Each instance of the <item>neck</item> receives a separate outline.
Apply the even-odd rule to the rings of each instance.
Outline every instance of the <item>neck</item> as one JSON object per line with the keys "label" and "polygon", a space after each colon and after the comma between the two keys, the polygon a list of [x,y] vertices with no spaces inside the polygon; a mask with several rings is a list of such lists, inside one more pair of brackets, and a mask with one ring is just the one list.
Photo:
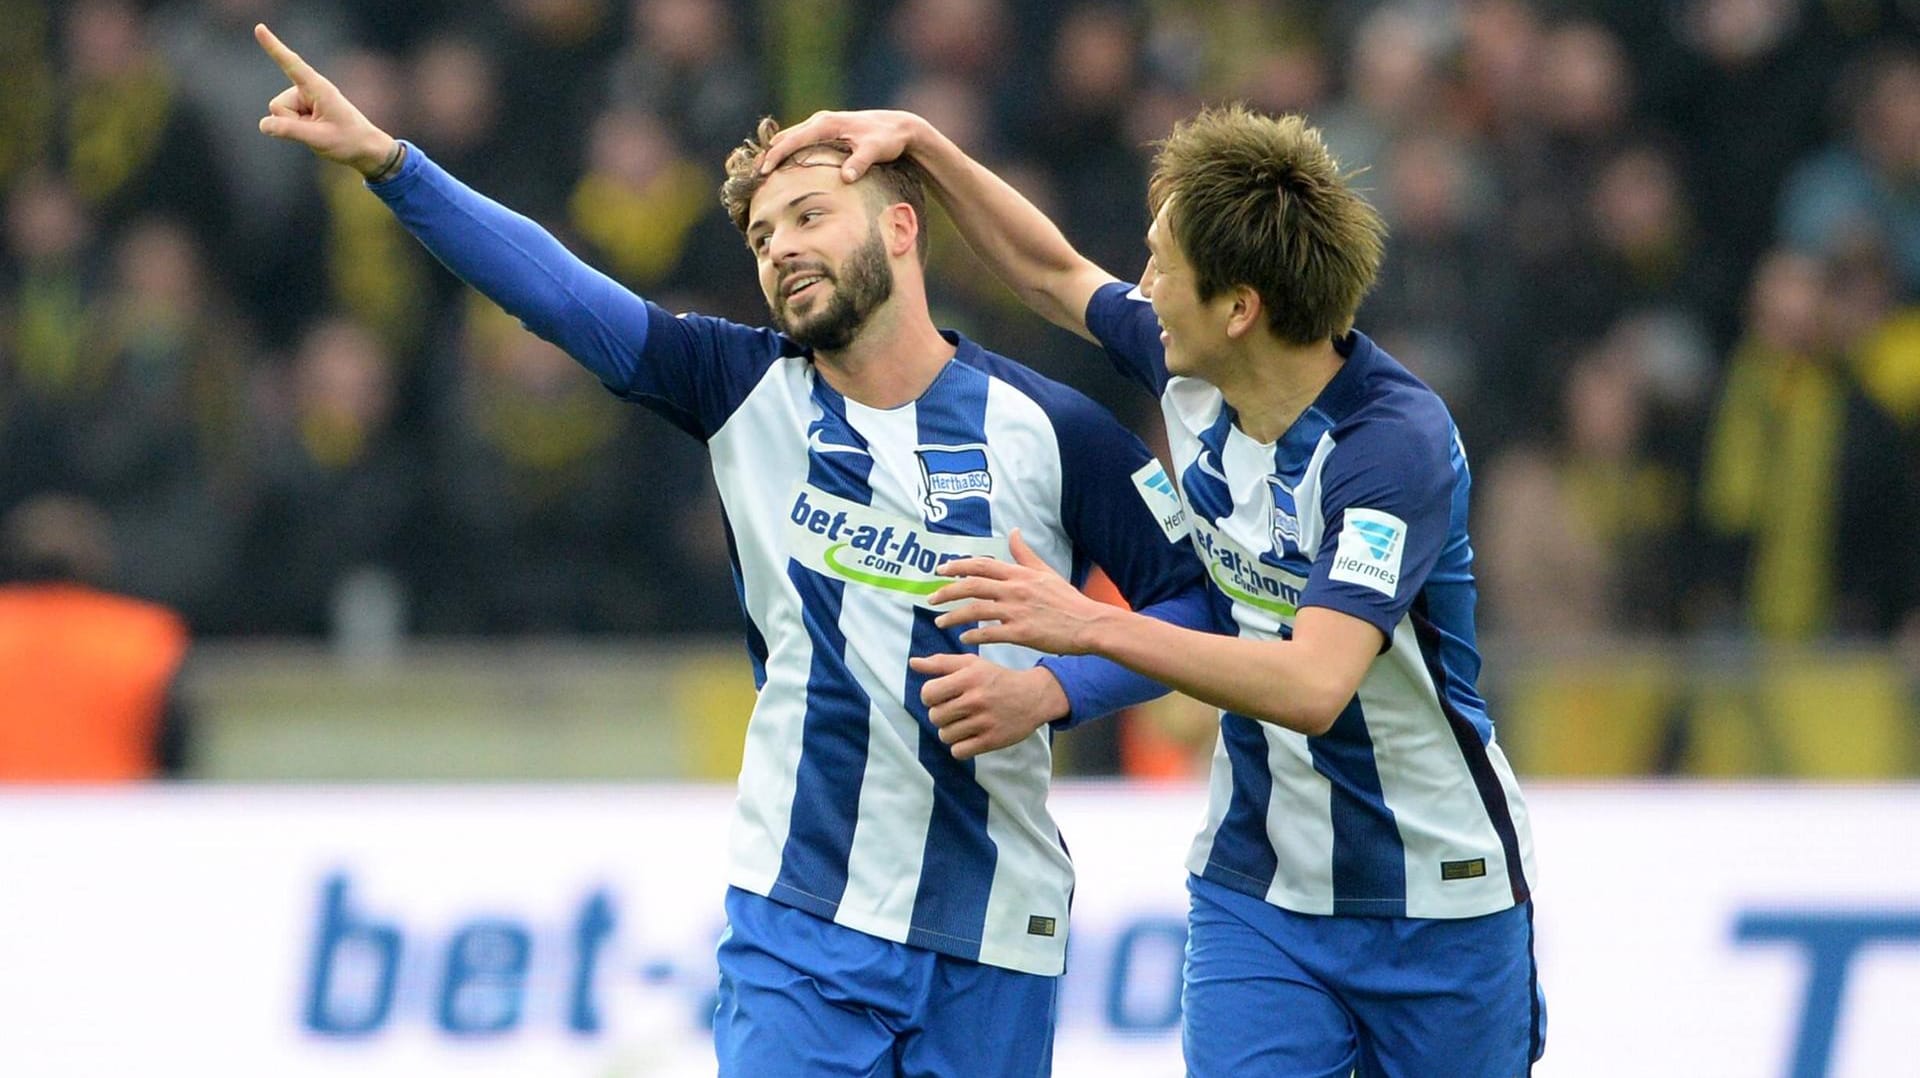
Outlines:
{"label": "neck", "polygon": [[912,302],[912,297],[898,295],[874,311],[846,349],[814,352],[815,368],[831,387],[845,397],[874,409],[892,409],[919,399],[953,357],[957,348],[938,333],[924,301]]}
{"label": "neck", "polygon": [[1338,372],[1344,361],[1330,340],[1304,346],[1277,344],[1269,341],[1263,346],[1251,346],[1234,371],[1217,386],[1237,414],[1240,430],[1258,442],[1269,443],[1280,439]]}

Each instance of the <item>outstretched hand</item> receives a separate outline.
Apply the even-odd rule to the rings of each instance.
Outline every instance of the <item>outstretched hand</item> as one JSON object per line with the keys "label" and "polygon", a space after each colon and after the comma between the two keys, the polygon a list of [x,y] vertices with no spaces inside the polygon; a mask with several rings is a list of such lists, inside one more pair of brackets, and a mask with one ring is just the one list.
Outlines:
{"label": "outstretched hand", "polygon": [[771,173],[786,158],[798,150],[823,143],[839,142],[847,145],[850,151],[840,169],[843,180],[852,184],[873,164],[895,160],[907,154],[913,142],[917,127],[925,122],[914,114],[896,110],[819,111],[797,126],[780,131],[763,155],[760,164],[761,174]]}
{"label": "outstretched hand", "polygon": [[350,167],[371,178],[390,163],[397,143],[392,137],[370,122],[335,86],[273,34],[264,24],[255,24],[254,33],[257,41],[293,84],[268,102],[268,115],[258,122],[262,133],[304,145],[321,157]]}
{"label": "outstretched hand", "polygon": [[1091,634],[1104,621],[1124,612],[1082,594],[1045,563],[1014,529],[1009,539],[1013,563],[982,557],[960,559],[943,564],[934,572],[959,579],[935,592],[927,601],[936,606],[963,600],[971,600],[938,616],[935,623],[942,628],[969,623],[981,623],[961,634],[961,641],[968,644],[1013,643],[1057,654],[1081,654],[1092,650]]}

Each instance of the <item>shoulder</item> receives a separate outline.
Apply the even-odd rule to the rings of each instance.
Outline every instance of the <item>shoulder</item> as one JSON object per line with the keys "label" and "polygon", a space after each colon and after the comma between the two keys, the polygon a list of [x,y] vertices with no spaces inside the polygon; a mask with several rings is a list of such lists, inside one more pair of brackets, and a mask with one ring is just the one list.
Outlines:
{"label": "shoulder", "polygon": [[960,362],[980,372],[992,383],[999,383],[1007,391],[1029,401],[1050,420],[1055,429],[1062,433],[1092,427],[1123,429],[1116,418],[1102,406],[1078,390],[1040,374],[1012,359],[981,348],[963,347],[956,358]]}
{"label": "shoulder", "polygon": [[1345,399],[1335,403],[1343,413],[1334,417],[1331,435],[1336,447],[1335,457],[1348,467],[1383,468],[1409,478],[1424,474],[1451,474],[1457,439],[1454,421],[1443,400],[1417,377],[1362,335],[1356,334],[1357,344],[1348,361],[1360,364]]}

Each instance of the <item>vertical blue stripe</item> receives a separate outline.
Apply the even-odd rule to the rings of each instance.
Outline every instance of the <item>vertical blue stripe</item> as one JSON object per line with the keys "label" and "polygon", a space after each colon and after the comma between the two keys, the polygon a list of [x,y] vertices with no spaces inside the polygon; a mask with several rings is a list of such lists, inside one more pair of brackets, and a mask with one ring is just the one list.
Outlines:
{"label": "vertical blue stripe", "polygon": [[[974,762],[957,760],[931,724],[919,693],[927,677],[909,669],[905,691],[906,705],[919,723],[918,758],[933,780],[933,801],[907,944],[977,960],[991,888],[997,864],[997,849],[986,829],[990,797],[974,778]],[[975,649],[960,646],[948,632],[934,626],[935,612],[915,608],[910,653],[920,655]]]}
{"label": "vertical blue stripe", "polygon": [[[1456,706],[1448,671],[1440,656],[1443,645],[1440,633],[1428,616],[1426,595],[1424,589],[1409,612],[1423,660],[1436,689],[1436,695],[1491,824],[1500,840],[1515,904],[1528,900],[1530,891],[1519,849],[1518,837],[1504,789],[1494,768],[1487,747],[1491,737],[1491,721],[1482,713],[1478,724]],[[1480,734],[1483,725],[1486,730],[1486,739]]]}
{"label": "vertical blue stripe", "polygon": [[745,626],[745,641],[750,660],[756,693],[764,687],[766,680],[765,665],[769,649],[748,605],[736,539],[729,519],[723,508],[721,516],[733,586]]}
{"label": "vertical blue stripe", "polygon": [[1194,512],[1216,525],[1233,515],[1232,493],[1216,473],[1224,475],[1223,451],[1233,420],[1233,409],[1223,404],[1212,426],[1199,437],[1200,449],[1194,461],[1190,462],[1180,475],[1180,483]]}
{"label": "vertical blue stripe", "polygon": [[1394,814],[1386,804],[1363,707],[1356,696],[1326,733],[1308,740],[1314,767],[1331,782],[1333,912],[1337,915],[1406,916],[1405,851]]}
{"label": "vertical blue stripe", "polygon": [[[918,757],[932,778],[934,795],[908,943],[977,958],[997,863],[997,849],[987,830],[989,796],[975,779],[973,763],[956,760],[928,718],[919,693],[926,679],[909,669],[903,699],[920,726]],[[921,446],[984,445],[988,376],[957,362],[950,364],[916,405],[917,436]],[[990,497],[947,498],[942,519],[928,524],[930,532],[988,537],[994,533]],[[915,608],[910,654],[920,655],[978,650],[958,642],[959,629],[943,631],[934,625],[935,612]],[[991,475],[995,495],[1009,477]]]}
{"label": "vertical blue stripe", "polygon": [[1227,812],[1216,830],[1203,878],[1238,891],[1264,899],[1278,869],[1278,858],[1266,829],[1273,782],[1262,723],[1230,712],[1221,717],[1222,740],[1230,763],[1232,786]]}
{"label": "vertical blue stripe", "polygon": [[[846,586],[790,560],[787,574],[798,591],[803,622],[812,648],[803,731],[788,833],[771,896],[831,919],[845,890],[868,749],[871,702],[848,668],[845,637],[839,623]],[[809,449],[809,485],[860,504],[871,504],[871,457],[863,453],[821,453]],[[847,423],[839,395],[817,379],[813,399],[823,412],[811,425],[808,433],[829,444],[866,448],[864,440]]]}

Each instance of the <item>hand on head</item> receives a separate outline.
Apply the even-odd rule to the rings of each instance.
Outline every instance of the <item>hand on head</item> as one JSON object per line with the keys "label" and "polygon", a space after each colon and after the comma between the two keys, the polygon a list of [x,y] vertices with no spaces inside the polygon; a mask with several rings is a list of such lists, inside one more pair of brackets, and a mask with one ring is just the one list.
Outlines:
{"label": "hand on head", "polygon": [[818,111],[801,124],[781,131],[770,144],[760,163],[761,174],[771,173],[785,159],[803,148],[831,142],[844,143],[850,151],[839,172],[847,183],[856,182],[873,164],[895,160],[907,154],[912,144],[915,125],[921,121],[914,114],[892,110],[866,110],[842,112]]}

